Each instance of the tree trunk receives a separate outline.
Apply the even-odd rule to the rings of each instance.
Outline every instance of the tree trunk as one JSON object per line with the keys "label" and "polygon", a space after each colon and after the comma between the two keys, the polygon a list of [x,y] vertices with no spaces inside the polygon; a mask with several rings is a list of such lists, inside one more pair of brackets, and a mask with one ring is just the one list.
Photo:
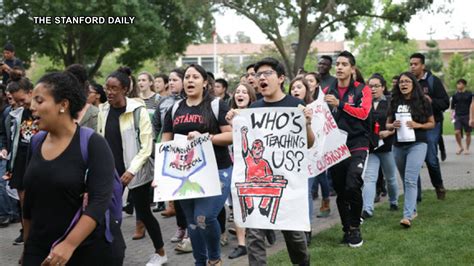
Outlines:
{"label": "tree trunk", "polygon": [[303,34],[299,36],[299,41],[295,54],[294,62],[293,67],[293,74],[296,75],[300,67],[304,67],[304,63],[311,45],[312,40],[307,34]]}

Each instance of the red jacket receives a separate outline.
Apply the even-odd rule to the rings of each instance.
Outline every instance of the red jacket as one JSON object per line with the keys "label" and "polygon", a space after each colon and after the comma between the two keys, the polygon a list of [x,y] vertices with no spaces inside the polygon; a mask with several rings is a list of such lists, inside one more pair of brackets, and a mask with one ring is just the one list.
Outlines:
{"label": "red jacket", "polygon": [[[333,116],[339,128],[347,132],[348,136],[346,143],[350,150],[369,149],[370,113],[372,105],[372,96],[370,88],[364,84],[351,80],[350,85],[340,101],[339,106],[331,109]],[[327,94],[331,94],[335,96],[339,99],[341,99],[337,87],[337,82],[333,82],[324,92]]]}

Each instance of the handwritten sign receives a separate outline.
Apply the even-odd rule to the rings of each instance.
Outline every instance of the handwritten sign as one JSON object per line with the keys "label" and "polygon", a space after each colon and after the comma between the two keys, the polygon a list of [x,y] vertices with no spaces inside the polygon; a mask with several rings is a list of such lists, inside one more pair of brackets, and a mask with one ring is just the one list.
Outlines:
{"label": "handwritten sign", "polygon": [[206,197],[213,196],[221,194],[217,165],[213,148],[208,133],[189,141],[184,137],[175,136],[175,140],[156,144],[155,157],[155,175],[154,182],[155,186],[154,202],[162,201]]}
{"label": "handwritten sign", "polygon": [[309,152],[309,163],[308,168],[310,177],[316,176],[332,166],[342,161],[350,156],[350,151],[346,145],[347,135],[344,131],[338,129],[337,125],[327,104],[324,100],[324,93],[320,90],[318,97],[315,101],[306,107],[313,109],[312,129],[315,135],[315,141]]}
{"label": "handwritten sign", "polygon": [[240,227],[253,228],[310,231],[308,207],[307,135],[305,120],[302,110],[295,108],[255,108],[241,111],[234,119],[233,123],[234,157],[235,155],[232,185],[232,189],[234,212],[234,220]]}

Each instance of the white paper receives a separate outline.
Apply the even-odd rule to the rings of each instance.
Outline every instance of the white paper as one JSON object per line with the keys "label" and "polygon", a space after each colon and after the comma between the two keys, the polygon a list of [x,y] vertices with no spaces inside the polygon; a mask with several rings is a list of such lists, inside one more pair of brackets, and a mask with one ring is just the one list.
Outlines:
{"label": "white paper", "polygon": [[398,142],[412,142],[416,140],[415,133],[414,129],[410,128],[408,128],[406,124],[408,121],[412,121],[412,117],[410,113],[396,113],[395,116],[396,120],[398,120],[401,122],[401,126],[397,130],[397,138]]}

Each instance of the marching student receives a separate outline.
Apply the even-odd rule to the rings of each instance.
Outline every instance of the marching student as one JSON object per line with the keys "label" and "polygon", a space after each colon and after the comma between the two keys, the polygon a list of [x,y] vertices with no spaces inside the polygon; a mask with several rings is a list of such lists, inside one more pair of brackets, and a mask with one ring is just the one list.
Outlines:
{"label": "marching student", "polygon": [[[123,265],[125,245],[119,226],[112,221],[107,225],[106,212],[112,197],[114,174],[114,161],[112,153],[104,138],[92,132],[87,145],[87,162],[83,158],[81,139],[83,129],[74,122],[86,101],[84,88],[72,74],[66,71],[47,74],[39,80],[33,92],[31,106],[36,126],[47,134],[35,136],[29,149],[29,163],[24,176],[25,193],[24,213],[25,243],[22,265]],[[109,225],[114,242],[106,242],[106,231]],[[84,209],[74,225],[71,221],[75,221],[81,205]],[[83,204],[83,198],[87,188],[87,204]],[[86,182],[83,178],[87,175]]]}
{"label": "marching student", "polygon": [[[427,152],[428,135],[427,131],[431,129],[435,126],[435,121],[430,102],[425,95],[415,75],[410,72],[405,72],[400,75],[397,85],[392,92],[392,98],[388,114],[386,126],[387,130],[394,130],[403,127],[407,127],[414,130],[415,141],[402,141],[398,139],[399,131],[396,132],[397,137],[394,142],[393,151],[398,170],[404,183],[404,204],[403,217],[399,224],[405,227],[410,227],[417,214],[416,208],[417,200],[417,183],[422,165]],[[402,114],[407,113],[411,114],[412,121],[408,121],[404,126],[401,121],[396,119],[396,114]]]}
{"label": "marching student", "polygon": [[[235,91],[234,95],[231,102],[231,109],[245,109],[249,107],[252,102],[256,101],[256,95],[255,91],[252,86],[246,83],[242,83],[244,84],[239,84]],[[245,228],[242,228],[235,225],[235,232],[238,242],[238,246],[229,254],[229,259],[234,259],[242,256],[247,255],[247,250],[245,242]]]}
{"label": "marching student", "polygon": [[[387,112],[389,107],[389,103],[384,95],[384,91],[386,87],[386,82],[382,75],[374,74],[368,79],[368,86],[372,91],[373,100],[372,107],[372,125],[373,130],[370,134],[377,146],[371,148],[367,161],[367,166],[364,173],[363,200],[363,206],[362,219],[371,218],[374,214],[374,200],[376,196],[376,185],[379,174],[379,168],[382,167],[383,172],[388,184],[388,190],[390,205],[390,210],[398,210],[398,183],[396,177],[396,166],[392,151],[393,136],[395,132],[386,129]],[[381,139],[383,145],[379,145]]]}
{"label": "marching student", "polygon": [[[456,84],[457,89],[456,93],[452,97],[451,109],[454,114],[454,125],[455,131],[456,141],[458,145],[458,150],[455,154],[460,155],[464,151],[465,156],[466,155],[470,154],[471,134],[472,128],[469,124],[469,109],[472,102],[473,95],[472,92],[465,89],[467,82],[465,79],[459,79]],[[464,130],[466,138],[466,148],[465,150],[462,144],[462,134]]]}
{"label": "marching student", "polygon": [[[231,128],[225,119],[226,114],[230,108],[223,101],[219,101],[219,108],[218,117],[215,116],[211,105],[214,98],[210,93],[208,87],[208,75],[201,65],[192,64],[186,68],[183,82],[186,99],[176,103],[177,107],[167,111],[164,121],[162,141],[169,141],[173,139],[175,134],[187,135],[188,139],[192,139],[203,133],[209,133],[213,145],[220,176],[222,195],[202,198],[179,200],[186,217],[188,233],[191,239],[194,259],[196,265],[222,265],[220,243],[221,229],[217,217],[223,206],[230,192],[230,186],[232,171],[232,162],[227,148],[232,142]],[[182,119],[190,114],[198,119]]]}
{"label": "marching student", "polygon": [[342,242],[347,244],[351,247],[360,247],[364,243],[360,231],[360,217],[362,210],[362,189],[363,181],[362,176],[369,148],[369,123],[368,119],[372,103],[372,97],[370,89],[362,83],[353,80],[352,74],[355,70],[356,61],[353,55],[347,51],[343,51],[338,56],[336,62],[336,74],[337,82],[332,83],[325,92],[326,94],[324,99],[332,110],[333,115],[340,130],[346,131],[348,135],[346,144],[351,152],[351,156],[338,164],[334,165],[330,170],[332,175],[334,188],[337,193],[337,197],[336,201],[343,227],[344,235]]}
{"label": "marching student", "polygon": [[[165,253],[161,230],[158,222],[151,212],[150,203],[151,202],[150,187],[154,177],[150,169],[151,167],[148,162],[149,156],[151,155],[153,142],[153,133],[149,115],[142,100],[137,100],[126,97],[130,88],[131,76],[130,70],[126,68],[120,68],[111,73],[106,80],[106,91],[108,102],[101,105],[98,118],[98,131],[108,142],[115,160],[115,166],[123,184],[129,188],[129,192],[133,198],[136,211],[139,218],[144,224],[152,240],[155,251],[151,256],[146,266],[161,265],[167,262],[167,257]],[[137,126],[139,130],[135,130]]]}
{"label": "marching student", "polygon": [[[449,108],[449,97],[440,79],[430,72],[425,70],[425,56],[420,53],[415,53],[410,56],[409,66],[410,64],[410,70],[416,77],[424,93],[432,107],[433,115],[436,122],[434,128],[426,131],[427,141],[428,145],[425,162],[427,166],[432,185],[435,189],[438,199],[441,200],[445,199],[446,195],[446,189],[444,188],[438,156],[438,145],[442,137],[443,112]],[[440,147],[442,151],[444,149]]]}
{"label": "marching student", "polygon": [[[284,66],[277,60],[273,58],[265,58],[254,64],[255,78],[263,98],[251,104],[249,108],[272,107],[270,108],[285,107],[297,107],[300,105],[305,105],[303,101],[290,95],[286,95],[281,89],[285,80],[285,73]],[[310,263],[305,233],[302,231],[283,231],[282,232],[284,236],[291,263],[299,265],[309,265]],[[261,229],[249,229],[247,231],[247,246],[249,265],[267,265],[265,241],[265,230]],[[305,109],[304,113],[306,120],[306,124],[308,143],[308,147],[312,146],[314,142],[314,134],[311,128],[312,111],[309,109]],[[236,113],[235,110],[231,110],[225,118],[231,122]]]}
{"label": "marching student", "polygon": [[[176,102],[182,100],[184,97],[183,86],[184,70],[180,68],[170,71],[168,84],[170,96],[162,98],[155,111],[152,121],[155,135],[154,139],[159,142],[162,136],[165,117],[167,111],[171,109]],[[187,253],[192,252],[192,247],[191,242],[186,232],[187,225],[186,218],[180,204],[180,201],[170,201],[165,211],[161,212],[161,216],[168,217],[176,216],[177,229],[175,235],[171,238],[171,242],[178,243],[175,250],[182,253]]]}

